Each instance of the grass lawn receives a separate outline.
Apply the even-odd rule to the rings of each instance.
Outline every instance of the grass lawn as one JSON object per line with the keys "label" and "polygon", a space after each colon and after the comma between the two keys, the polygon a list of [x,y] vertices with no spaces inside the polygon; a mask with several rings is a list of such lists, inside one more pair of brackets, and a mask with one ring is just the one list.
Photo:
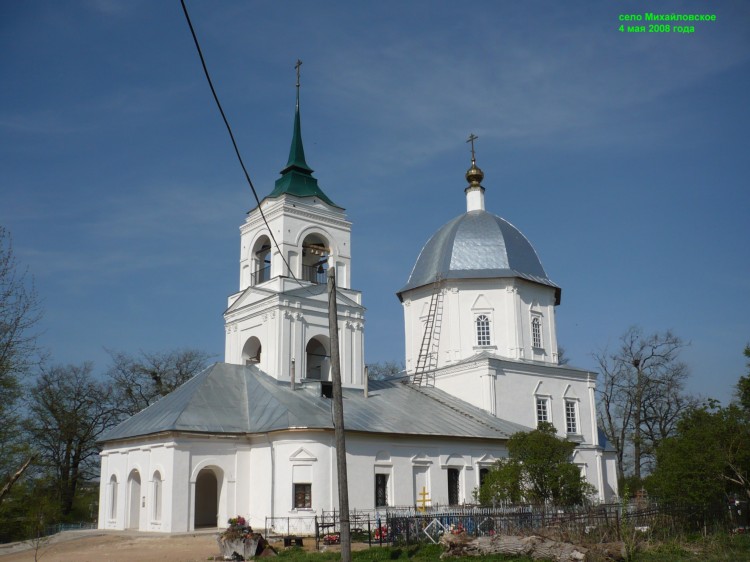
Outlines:
{"label": "grass lawn", "polygon": [[[369,549],[358,551],[352,553],[352,560],[359,562],[375,562],[391,560],[411,560],[419,562],[434,561],[438,560],[443,551],[439,545],[412,545],[400,547],[373,547]],[[330,552],[310,553],[298,548],[294,548],[279,552],[279,559],[291,561],[311,561],[340,560],[340,552]],[[514,561],[521,562],[533,562],[531,558],[525,557],[514,557],[490,556],[481,559],[492,562]],[[458,562],[477,562],[480,558],[474,557],[461,557],[449,559]]]}

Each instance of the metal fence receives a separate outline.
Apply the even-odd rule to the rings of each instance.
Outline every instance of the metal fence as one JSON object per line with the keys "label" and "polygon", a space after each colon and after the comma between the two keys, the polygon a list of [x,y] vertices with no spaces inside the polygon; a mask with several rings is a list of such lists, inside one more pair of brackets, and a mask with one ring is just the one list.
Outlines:
{"label": "metal fence", "polygon": [[[594,542],[622,541],[624,533],[644,533],[653,538],[669,537],[684,532],[710,532],[748,529],[747,509],[736,508],[733,504],[711,508],[686,505],[666,505],[635,501],[628,505],[610,504],[563,508],[548,506],[514,505],[490,507],[472,506],[436,506],[421,510],[413,506],[393,507],[375,510],[351,510],[350,515],[350,526],[353,542],[367,542],[370,546],[438,542],[445,533],[466,533],[472,536],[552,534],[563,540]],[[304,536],[314,537],[318,548],[322,544],[336,544],[340,530],[340,511],[324,511],[319,515],[312,516],[266,518],[266,537]]]}
{"label": "metal fence", "polygon": [[622,539],[622,534],[627,532],[644,533],[653,536],[672,536],[680,532],[712,532],[736,528],[737,524],[729,510],[720,506],[711,508],[684,505],[632,504],[625,506],[618,504],[603,504],[589,507],[561,508],[546,506],[514,506],[490,508],[471,507],[420,512],[416,511],[388,514],[388,540],[393,543],[438,542],[443,533],[465,533],[474,536],[489,536],[497,534],[526,534],[543,531],[568,540],[609,541]]}

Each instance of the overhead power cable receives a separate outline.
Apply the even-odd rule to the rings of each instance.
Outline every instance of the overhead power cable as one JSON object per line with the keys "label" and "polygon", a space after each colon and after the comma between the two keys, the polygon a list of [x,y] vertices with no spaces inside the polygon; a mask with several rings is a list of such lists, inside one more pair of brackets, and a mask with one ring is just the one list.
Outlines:
{"label": "overhead power cable", "polygon": [[292,278],[304,287],[294,274],[289,264],[280,248],[272,230],[269,225],[263,211],[259,197],[242,158],[231,127],[229,122],[222,107],[208,70],[198,39],[193,26],[184,0],[180,0],[182,8],[195,44],[202,66],[204,73],[216,104],[230,137],[234,150],[247,181],[251,189],[261,216],[267,228],[271,238],[280,256]]}

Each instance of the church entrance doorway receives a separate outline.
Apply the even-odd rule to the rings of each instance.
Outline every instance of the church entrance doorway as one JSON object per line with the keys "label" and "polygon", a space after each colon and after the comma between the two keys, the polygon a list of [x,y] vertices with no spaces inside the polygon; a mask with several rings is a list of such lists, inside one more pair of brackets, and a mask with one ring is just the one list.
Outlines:
{"label": "church entrance doorway", "polygon": [[141,496],[141,481],[139,472],[137,470],[133,470],[128,478],[129,498],[128,526],[126,527],[129,529],[138,529],[139,527],[140,504]]}
{"label": "church entrance doorway", "polygon": [[196,479],[195,488],[195,514],[194,527],[217,527],[218,498],[219,492],[217,478],[213,470],[205,468],[200,471]]}

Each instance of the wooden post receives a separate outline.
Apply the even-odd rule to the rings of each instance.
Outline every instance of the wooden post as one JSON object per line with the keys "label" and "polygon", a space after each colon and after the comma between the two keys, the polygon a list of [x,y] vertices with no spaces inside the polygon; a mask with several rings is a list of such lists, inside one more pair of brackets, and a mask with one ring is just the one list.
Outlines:
{"label": "wooden post", "polygon": [[333,403],[334,425],[336,448],[340,521],[341,551],[341,562],[351,562],[351,545],[346,458],[342,391],[339,352],[338,323],[336,296],[336,287],[335,270],[334,266],[329,266],[327,276],[327,287],[329,311],[330,353],[333,388]]}

